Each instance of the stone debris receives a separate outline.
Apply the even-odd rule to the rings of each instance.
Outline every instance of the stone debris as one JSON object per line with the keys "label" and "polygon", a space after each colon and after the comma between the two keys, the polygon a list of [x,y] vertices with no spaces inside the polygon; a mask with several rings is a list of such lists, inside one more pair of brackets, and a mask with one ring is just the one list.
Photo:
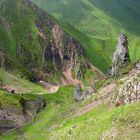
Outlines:
{"label": "stone debris", "polygon": [[140,101],[140,73],[137,73],[128,80],[127,81],[119,90],[119,93],[116,99],[116,101],[115,101],[117,106],[123,105],[131,103],[138,101]]}

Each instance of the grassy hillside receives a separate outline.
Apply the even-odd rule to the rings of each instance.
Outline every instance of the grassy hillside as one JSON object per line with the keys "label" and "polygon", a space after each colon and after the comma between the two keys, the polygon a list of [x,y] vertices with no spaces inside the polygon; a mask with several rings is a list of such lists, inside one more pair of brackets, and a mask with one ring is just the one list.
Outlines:
{"label": "grassy hillside", "polygon": [[[43,97],[47,104],[46,108],[33,119],[24,126],[7,133],[0,133],[0,140],[96,140],[101,139],[110,140],[114,139],[125,140],[140,140],[140,100],[134,100],[129,104],[116,107],[115,103],[118,97],[123,100],[119,94],[119,89],[123,89],[128,81],[128,92],[131,91],[126,99],[135,94],[131,90],[136,88],[136,83],[140,83],[140,74],[135,81],[132,77],[137,70],[133,68],[131,72],[132,65],[122,69],[123,76],[112,79],[106,79],[98,81],[95,85],[96,92],[92,93],[89,97],[82,102],[76,102],[73,97],[75,87],[71,86],[61,86],[57,92],[53,94],[47,94],[47,91],[40,86],[25,79],[26,78],[30,79],[33,76],[30,70],[27,66],[35,66],[41,75],[44,68],[53,69],[51,62],[49,60],[49,65],[45,65],[43,60],[42,52],[46,44],[42,40],[39,36],[39,31],[35,25],[35,20],[39,18],[33,10],[24,2],[27,0],[0,0],[0,55],[3,51],[6,58],[6,65],[0,68],[0,111],[4,109],[23,111],[19,100],[24,97],[26,99],[36,99],[40,96]],[[85,50],[86,58],[105,73],[107,71],[111,61],[112,54],[116,45],[118,33],[123,30],[128,35],[130,43],[130,49],[131,57],[134,61],[140,58],[140,29],[139,23],[140,15],[139,6],[140,2],[137,0],[132,1],[128,0],[125,1],[119,0],[49,0],[32,0],[45,10],[46,10],[53,14],[59,21],[64,30],[81,42]],[[91,84],[91,80],[98,77],[96,74],[86,70],[86,74],[89,81],[83,81],[86,83]],[[15,94],[10,93],[2,88],[5,86],[16,90]],[[52,42],[51,30],[46,27],[45,30],[47,35]],[[51,81],[59,81],[58,74],[54,73],[57,75],[53,75],[53,79],[49,77]],[[87,90],[86,85],[82,90]],[[138,89],[136,93],[140,97]],[[22,55],[17,55],[20,51]],[[23,93],[22,97],[18,93]],[[46,18],[42,23],[46,22]],[[130,70],[130,75],[128,74]]]}
{"label": "grassy hillside", "polygon": [[[36,27],[34,22],[35,22],[36,15],[29,6],[26,5],[24,1],[20,0],[12,0],[12,2],[8,0],[1,0],[0,5],[1,10],[0,13],[0,49],[3,53],[4,52],[7,65],[7,67],[11,70],[15,68],[16,68],[17,72],[19,70],[23,75],[31,80],[32,78],[31,70],[28,68],[34,65],[35,65],[41,68],[42,68],[41,58],[40,57],[42,53],[43,45],[39,42],[38,33],[39,33],[37,27]],[[32,61],[29,61],[29,57],[30,59]],[[27,12],[22,12],[25,11]]]}
{"label": "grassy hillside", "polygon": [[[31,2],[28,0],[1,0],[0,5],[1,10],[0,12],[0,66],[3,65],[2,67],[7,70],[12,71],[16,71],[21,74],[21,77],[25,77],[31,81],[42,80],[47,81],[53,83],[61,83],[60,77],[64,77],[62,71],[69,69],[70,65],[72,65],[71,71],[73,72],[73,77],[78,78],[84,79],[84,74],[87,69],[87,61],[84,57],[83,53],[80,54],[80,50],[82,49],[81,45],[78,40],[75,39],[62,29],[58,22],[51,16],[43,11]],[[76,60],[73,64],[71,58]],[[74,56],[72,56],[73,52],[74,50]],[[4,65],[3,62],[1,59],[4,60]]]}
{"label": "grassy hillside", "polygon": [[[47,11],[53,14],[53,15],[61,20],[69,23],[83,32],[93,36],[99,35],[101,36],[112,35],[112,31],[113,32],[117,33],[116,26],[120,31],[120,28],[130,29],[129,31],[134,33],[135,34],[140,34],[139,28],[140,16],[140,10],[139,12],[140,6],[140,2],[137,0],[132,1],[130,0],[123,1],[119,0],[111,0],[113,1],[105,0],[81,0],[77,1],[71,0],[68,1],[64,0],[31,0],[40,6]],[[132,22],[129,21],[134,21]]]}
{"label": "grassy hillside", "polygon": [[[78,112],[86,106],[92,102],[97,100],[99,95],[102,96],[105,94],[100,94],[98,93],[91,96],[91,98],[82,103],[78,103],[73,100],[73,94],[74,87],[63,87],[55,94],[51,94],[43,95],[47,103],[47,107],[44,111],[37,115],[35,119],[24,127],[13,132],[7,133],[5,135],[1,135],[0,138],[4,140],[15,140],[13,139],[22,140],[26,139],[33,140],[54,140],[52,139],[59,140],[74,140],[79,139],[84,140],[89,139],[87,140],[99,139],[101,138],[110,140],[114,138],[122,140],[127,139],[127,140],[138,139],[140,138],[139,130],[140,126],[139,102],[124,106],[116,108],[110,105],[110,100],[104,101],[99,105],[94,107],[91,111],[84,114],[80,116],[77,116]],[[23,97],[29,98],[28,99],[32,98],[37,98],[37,95],[27,94]],[[12,97],[14,101],[17,98]],[[14,102],[18,104],[17,101]]]}
{"label": "grassy hillside", "polygon": [[[135,61],[140,58],[140,30],[140,2],[137,0],[132,1],[130,0],[125,1],[119,0],[111,0],[113,1],[105,0],[77,0],[79,1],[71,0],[68,1],[64,0],[31,0],[38,5],[43,9],[47,11],[62,22],[62,26],[68,30],[79,39],[82,43],[84,42],[85,49],[88,57],[92,63],[104,72],[106,72],[111,62],[112,55],[116,45],[118,35],[121,31],[125,32],[128,36],[129,40],[129,44],[131,52],[131,60]],[[64,22],[71,25],[84,34],[84,36],[78,35],[78,33],[72,32],[69,26],[65,27]],[[100,63],[96,63],[98,60]]]}
{"label": "grassy hillside", "polygon": [[22,94],[27,93],[31,93],[36,94],[41,93],[39,94],[43,93],[45,93],[48,91],[42,88],[44,87],[41,87],[41,86],[34,83],[30,82],[26,79],[20,77],[20,75],[13,73],[12,74],[6,71],[1,68],[0,69],[0,84],[3,84],[1,85],[8,87],[6,88],[14,89],[16,93],[21,93],[19,94],[24,93]]}

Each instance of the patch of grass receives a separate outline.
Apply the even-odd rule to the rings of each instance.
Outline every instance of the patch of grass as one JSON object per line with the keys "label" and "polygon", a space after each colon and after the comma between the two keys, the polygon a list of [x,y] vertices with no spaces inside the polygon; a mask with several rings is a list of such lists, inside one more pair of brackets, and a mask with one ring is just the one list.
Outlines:
{"label": "patch of grass", "polygon": [[19,93],[27,93],[40,94],[47,93],[47,90],[43,89],[41,86],[34,83],[30,82],[29,81],[25,79],[20,77],[20,75],[15,76],[15,72],[14,74],[12,74],[0,68],[0,80],[3,85],[7,85],[9,87],[16,90],[18,94]]}
{"label": "patch of grass", "polygon": [[[104,136],[105,133],[113,128],[114,128],[118,131],[118,135],[115,137],[118,139],[122,139],[122,140],[127,138],[131,140],[132,139],[135,137],[135,138],[139,139],[140,136],[138,131],[140,127],[140,120],[139,122],[140,114],[138,113],[139,111],[139,107],[140,103],[130,105],[121,107],[114,109],[109,109],[108,105],[102,105],[97,107],[97,108],[86,114],[68,121],[59,129],[51,133],[52,135],[51,139],[52,138],[54,137],[59,140],[59,139],[63,140],[64,139],[72,140],[79,139],[84,140],[89,139],[98,139]],[[113,134],[111,132],[109,135],[104,138],[107,139],[106,137],[108,137]],[[126,132],[130,132],[131,133],[126,133]],[[136,114],[136,118],[135,116]]]}
{"label": "patch of grass", "polygon": [[21,107],[19,101],[21,98],[20,96],[11,94],[2,90],[0,90],[0,107],[9,108],[15,108],[13,107],[20,108]]}

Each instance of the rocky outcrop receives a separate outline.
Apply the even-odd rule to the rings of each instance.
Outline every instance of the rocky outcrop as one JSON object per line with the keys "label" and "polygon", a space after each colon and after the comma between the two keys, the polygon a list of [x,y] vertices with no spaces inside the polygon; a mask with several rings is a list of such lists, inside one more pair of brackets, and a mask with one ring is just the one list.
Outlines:
{"label": "rocky outcrop", "polygon": [[20,126],[21,126],[27,122],[26,118],[25,118],[23,113],[22,110],[21,110],[14,108],[7,108],[9,109],[2,107],[0,107],[0,132],[3,132],[11,130]]}
{"label": "rocky outcrop", "polygon": [[[87,63],[84,57],[84,51],[80,43],[77,41],[62,29],[57,23],[53,21],[53,19],[41,11],[38,11],[38,12],[40,19],[36,22],[36,26],[37,26],[39,30],[41,35],[42,35],[45,42],[46,42],[46,46],[44,50],[44,55],[46,62],[49,61],[52,63],[55,70],[58,71],[64,72],[65,71],[72,70],[74,73],[76,78],[81,79],[83,75],[85,69],[87,69]],[[49,39],[45,33],[45,26],[49,27],[49,28],[52,33],[52,35],[53,39]],[[44,23],[40,22],[45,20],[50,22],[45,25]],[[41,19],[42,18],[44,19]]]}
{"label": "rocky outcrop", "polygon": [[46,103],[44,99],[41,97],[40,97],[36,100],[31,100],[21,99],[20,102],[23,107],[23,111],[26,117],[30,117],[31,118],[35,117],[36,114],[40,112],[46,107]]}
{"label": "rocky outcrop", "polygon": [[[36,15],[35,24],[38,30],[38,38],[43,46],[41,52],[41,58],[37,58],[38,60],[40,59],[41,63],[36,64],[35,59],[31,61],[28,61],[24,58],[29,58],[29,56],[32,60],[32,54],[31,56],[28,52],[27,54],[24,46],[23,48],[22,45],[18,45],[17,49],[18,55],[22,59],[24,66],[27,66],[37,78],[37,79],[46,81],[45,77],[49,76],[47,75],[52,76],[57,73],[61,74],[62,77],[64,77],[63,72],[68,71],[70,70],[73,74],[74,78],[81,79],[83,78],[85,70],[90,67],[87,61],[84,56],[84,52],[83,48],[79,42],[70,35],[64,31],[64,29],[57,23],[55,19],[53,19],[50,15],[43,11],[38,7],[28,0],[24,0],[25,3],[28,3],[28,5]],[[42,66],[39,65],[42,63]],[[38,74],[42,73],[42,75]]]}
{"label": "rocky outcrop", "polygon": [[78,102],[81,101],[82,101],[82,89],[80,84],[78,85],[77,86],[74,92],[74,100]]}
{"label": "rocky outcrop", "polygon": [[46,103],[42,97],[39,97],[39,98],[35,100],[31,100],[21,99],[20,102],[22,107],[20,108],[12,107],[12,106],[9,108],[4,107],[6,106],[1,106],[0,104],[0,132],[4,132],[9,131],[11,130],[22,126],[36,116],[36,114],[40,112],[46,107]]}
{"label": "rocky outcrop", "polygon": [[109,72],[111,76],[118,76],[121,68],[122,68],[130,62],[129,49],[128,44],[128,40],[126,36],[122,33],[120,33],[119,36],[118,40],[118,44],[116,48],[115,52],[113,56],[112,65],[110,72]]}
{"label": "rocky outcrop", "polygon": [[74,92],[74,100],[78,102],[84,101],[87,97],[88,98],[89,95],[95,92],[94,88],[92,87],[94,86],[91,86],[87,89],[89,90],[83,91],[81,85],[82,84],[78,84]]}
{"label": "rocky outcrop", "polygon": [[138,101],[140,101],[140,72],[137,72],[137,73],[125,82],[119,90],[119,94],[118,92],[116,99],[115,100],[116,106],[118,106],[132,103]]}

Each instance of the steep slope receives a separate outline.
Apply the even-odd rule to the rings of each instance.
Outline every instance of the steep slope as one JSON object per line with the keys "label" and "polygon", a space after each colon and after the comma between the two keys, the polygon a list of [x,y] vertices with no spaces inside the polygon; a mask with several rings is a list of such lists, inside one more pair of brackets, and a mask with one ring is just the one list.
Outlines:
{"label": "steep slope", "polygon": [[60,77],[65,79],[63,72],[70,70],[72,73],[74,78],[80,79],[84,79],[84,74],[88,68],[88,63],[84,57],[84,51],[80,43],[62,29],[58,24],[55,19],[54,19],[48,14],[44,12],[28,0],[2,0],[0,3],[0,9],[1,7],[0,16],[0,51],[1,57],[0,62],[1,66],[7,70],[20,72],[21,76],[27,78],[32,81],[37,80],[42,80],[61,83]]}
{"label": "steep slope", "polygon": [[[72,93],[73,93],[74,88],[69,86],[65,87],[61,87],[56,94],[48,94],[43,96],[48,104],[48,107],[42,112],[30,123],[23,128],[14,131],[9,133],[3,134],[0,138],[4,140],[12,140],[17,139],[44,140],[44,139],[49,140],[55,139],[56,140],[66,140],[64,139],[72,140],[79,139],[84,140],[91,139],[109,139],[107,140],[118,139],[122,140],[126,139],[129,140],[136,139],[140,139],[139,128],[140,130],[140,110],[139,106],[140,96],[139,90],[135,91],[135,84],[137,87],[140,82],[140,71],[134,68],[131,70],[129,69],[127,74],[117,78],[118,79],[108,79],[104,81],[102,87],[98,88],[96,93],[94,93],[87,99],[81,104],[74,101]],[[24,97],[36,98],[38,95],[30,95],[28,94]],[[122,101],[123,98],[124,104],[118,104],[118,102]],[[122,96],[122,91],[127,89]],[[131,88],[131,93],[127,92]],[[137,80],[136,82],[134,81],[135,77]],[[138,95],[136,99],[135,95]],[[129,87],[129,82],[131,84]],[[127,103],[127,99],[129,99]]]}
{"label": "steep slope", "polygon": [[[68,1],[64,0],[44,0],[46,1],[38,0],[31,0],[33,1],[49,12],[56,16],[61,20],[69,22],[76,27],[76,24],[79,29],[83,31],[87,31],[90,35],[99,35],[99,33],[103,36],[109,34],[110,34],[114,27],[110,27],[110,32],[107,28],[112,24],[114,25],[114,22],[122,24],[121,26],[128,29],[135,34],[139,34],[140,33],[138,29],[139,29],[140,15],[139,7],[140,3],[138,0],[130,1],[132,0],[126,0],[125,2],[120,0],[115,0],[111,1],[107,0],[82,0],[76,1],[72,0]],[[97,29],[93,26],[91,25],[95,25],[97,27],[96,23],[99,24]],[[102,25],[103,25],[105,26],[100,29],[98,28]],[[108,32],[99,32],[99,30],[104,31],[106,30]],[[113,23],[108,23],[108,20],[112,21]],[[134,22],[129,22],[129,21],[133,21]],[[103,19],[100,18],[102,17]]]}
{"label": "steep slope", "polygon": [[[117,30],[112,28],[115,28],[113,27],[109,27],[109,25],[121,25],[121,27],[129,29],[129,30],[135,34],[140,34],[139,29],[140,29],[139,25],[140,19],[140,12],[139,10],[140,6],[140,2],[137,0],[132,1],[130,0],[126,0],[125,2],[120,0],[115,0],[111,1],[107,0],[81,0],[77,1],[71,0],[68,1],[64,0],[32,0],[43,8],[57,17],[61,20],[65,21],[73,25],[79,29],[80,30],[91,35],[100,35],[102,36],[107,35],[112,33],[112,30]],[[134,22],[129,22],[129,21],[133,21]],[[98,28],[102,27],[102,29]],[[108,22],[111,21],[111,23]],[[104,25],[103,27],[101,26]]]}
{"label": "steep slope", "polygon": [[[140,10],[139,12],[140,6],[140,2],[137,0],[132,1],[130,0],[125,1],[117,0],[111,0],[113,1],[105,0],[77,0],[79,1],[71,0],[67,1],[65,0],[31,0],[34,2],[38,5],[43,9],[47,11],[53,15],[62,22],[66,22],[66,23],[70,24],[81,32],[88,36],[89,37],[84,37],[89,39],[88,43],[84,40],[84,44],[85,48],[88,48],[93,51],[93,55],[91,55],[89,51],[85,49],[89,59],[94,64],[104,72],[106,72],[111,62],[112,54],[115,48],[116,43],[115,39],[121,31],[126,32],[124,33],[128,34],[129,39],[130,53],[132,60],[135,61],[140,58],[139,51],[140,46],[139,48],[140,40],[139,42],[140,30]],[[106,68],[105,66],[101,67],[100,64],[96,64],[95,60],[93,59],[99,60],[103,65],[102,61],[104,61],[106,65]],[[82,43],[83,39],[74,32],[73,34],[76,34],[77,37]],[[96,58],[96,54],[97,54],[102,58]],[[101,52],[105,54],[101,56]],[[72,30],[67,29],[70,31]],[[95,57],[92,56],[95,55]]]}

